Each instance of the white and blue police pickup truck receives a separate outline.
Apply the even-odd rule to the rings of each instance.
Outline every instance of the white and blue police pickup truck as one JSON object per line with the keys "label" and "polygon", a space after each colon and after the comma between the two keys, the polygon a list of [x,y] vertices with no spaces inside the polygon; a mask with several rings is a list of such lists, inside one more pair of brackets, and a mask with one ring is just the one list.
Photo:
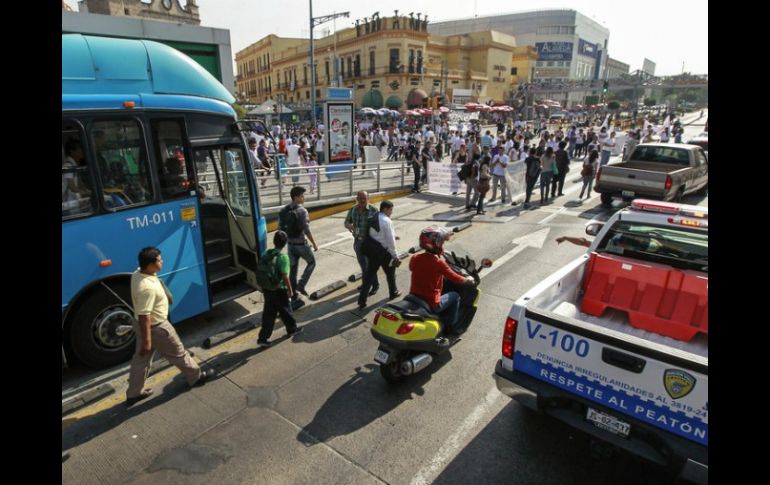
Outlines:
{"label": "white and blue police pickup truck", "polygon": [[551,416],[598,439],[677,471],[681,477],[700,483],[708,481],[708,216],[706,207],[636,199],[630,207],[613,215],[605,224],[590,222],[585,231],[595,237],[587,253],[555,272],[515,301],[504,326],[501,357],[494,373],[498,389],[525,406]]}

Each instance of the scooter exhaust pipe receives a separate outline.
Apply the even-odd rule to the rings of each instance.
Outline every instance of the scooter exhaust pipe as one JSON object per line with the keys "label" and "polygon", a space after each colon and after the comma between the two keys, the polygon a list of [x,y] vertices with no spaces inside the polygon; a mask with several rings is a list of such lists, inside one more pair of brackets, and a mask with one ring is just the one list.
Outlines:
{"label": "scooter exhaust pipe", "polygon": [[427,353],[422,353],[410,359],[406,360],[401,363],[400,370],[403,375],[410,375],[415,374],[426,368],[432,361],[432,356]]}

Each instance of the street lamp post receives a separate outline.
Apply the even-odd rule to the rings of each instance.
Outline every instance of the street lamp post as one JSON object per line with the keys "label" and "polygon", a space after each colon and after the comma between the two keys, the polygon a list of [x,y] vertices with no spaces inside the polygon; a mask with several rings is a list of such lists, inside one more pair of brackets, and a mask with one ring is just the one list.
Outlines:
{"label": "street lamp post", "polygon": [[[329,15],[314,18],[313,15],[312,4],[312,0],[309,0],[310,37],[310,58],[311,80],[311,114],[312,126],[316,127],[316,116],[315,112],[316,96],[316,83],[314,55],[314,37],[313,33],[314,27],[328,21],[342,16],[349,17],[349,12],[336,13]],[[335,34],[335,42],[336,40],[336,32]]]}

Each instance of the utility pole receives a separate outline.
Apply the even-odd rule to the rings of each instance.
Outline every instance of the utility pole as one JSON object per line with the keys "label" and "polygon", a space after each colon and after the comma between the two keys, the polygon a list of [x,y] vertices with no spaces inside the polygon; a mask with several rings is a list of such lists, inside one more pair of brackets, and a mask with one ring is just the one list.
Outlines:
{"label": "utility pole", "polygon": [[[314,38],[313,33],[314,27],[321,24],[337,18],[338,17],[349,17],[349,11],[314,18],[313,15],[312,4],[312,0],[309,0],[310,34],[310,58],[311,80],[311,114],[312,126],[316,127],[316,115],[315,111],[316,101],[316,79],[315,72],[314,49]],[[335,33],[335,46],[336,44],[336,31]]]}

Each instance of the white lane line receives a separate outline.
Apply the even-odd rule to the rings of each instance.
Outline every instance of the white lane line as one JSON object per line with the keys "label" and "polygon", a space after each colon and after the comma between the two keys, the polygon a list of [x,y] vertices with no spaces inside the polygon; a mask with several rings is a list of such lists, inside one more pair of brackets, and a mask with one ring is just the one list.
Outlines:
{"label": "white lane line", "polygon": [[318,246],[319,249],[321,249],[332,246],[341,242],[348,240],[353,239],[353,238],[352,234],[348,233],[346,237],[342,237],[338,239],[332,241]]}
{"label": "white lane line", "polygon": [[483,402],[476,406],[463,422],[459,428],[445,441],[439,449],[440,450],[427,465],[420,470],[410,483],[412,485],[424,485],[432,482],[437,472],[443,468],[449,460],[453,458],[464,441],[466,437],[477,425],[501,396],[501,392],[494,386],[484,398]]}
{"label": "white lane line", "polygon": [[542,225],[547,223],[558,215],[566,211],[568,209],[565,207],[561,207],[561,208],[552,214],[539,221],[538,224]]}
{"label": "white lane line", "polygon": [[541,249],[547,239],[550,230],[549,226],[536,232],[528,234],[513,240],[512,243],[517,245],[516,247],[509,251],[501,257],[493,261],[493,264],[491,268],[480,273],[479,277],[483,278],[504,265],[507,261],[511,259],[527,248],[532,247],[539,249]]}

